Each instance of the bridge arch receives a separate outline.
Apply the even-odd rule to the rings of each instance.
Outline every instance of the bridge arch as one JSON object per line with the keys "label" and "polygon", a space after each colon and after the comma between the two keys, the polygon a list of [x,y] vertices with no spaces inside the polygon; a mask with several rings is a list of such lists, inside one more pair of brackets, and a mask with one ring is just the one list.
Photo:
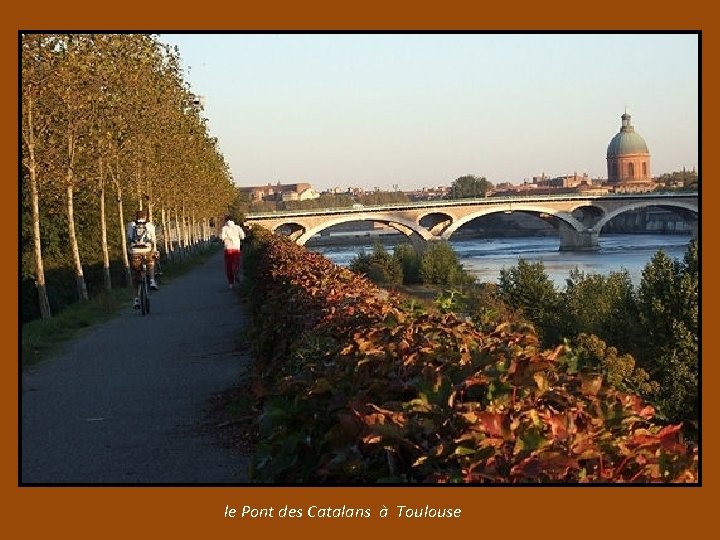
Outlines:
{"label": "bridge arch", "polygon": [[397,216],[382,214],[367,215],[363,214],[354,214],[335,217],[315,226],[309,227],[297,238],[296,242],[301,245],[305,245],[314,235],[327,228],[340,224],[355,221],[369,221],[382,223],[408,236],[415,246],[420,249],[428,242],[433,240],[432,234],[422,228],[416,223],[410,220]]}
{"label": "bridge arch", "polygon": [[478,211],[459,218],[446,228],[442,235],[443,240],[449,240],[451,236],[461,226],[483,216],[503,212],[507,213],[514,212],[522,212],[534,214],[552,216],[556,217],[563,222],[570,228],[578,233],[586,230],[586,227],[577,219],[567,212],[558,210],[543,206],[512,203],[508,203],[508,205],[478,210]]}
{"label": "bridge arch", "polygon": [[289,237],[294,239],[298,237],[305,228],[301,223],[295,222],[285,222],[277,225],[271,229],[272,233],[282,234]]}
{"label": "bridge arch", "polygon": [[444,230],[453,223],[456,219],[451,213],[440,210],[434,210],[419,215],[417,222],[422,229],[429,231],[433,237],[439,237]]}
{"label": "bridge arch", "polygon": [[606,224],[615,217],[624,213],[642,208],[654,207],[667,208],[676,208],[686,210],[697,216],[699,213],[698,206],[691,203],[680,201],[638,201],[638,202],[620,207],[606,213],[590,230],[596,233],[600,233]]}
{"label": "bridge arch", "polygon": [[588,202],[583,202],[580,204],[575,206],[570,210],[570,214],[586,227],[587,229],[591,229],[595,225],[605,216],[607,210],[601,206]]}

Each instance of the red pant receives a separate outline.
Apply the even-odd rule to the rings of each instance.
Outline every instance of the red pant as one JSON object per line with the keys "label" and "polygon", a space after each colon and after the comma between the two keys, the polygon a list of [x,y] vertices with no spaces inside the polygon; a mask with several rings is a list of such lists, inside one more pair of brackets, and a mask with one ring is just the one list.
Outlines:
{"label": "red pant", "polygon": [[232,285],[235,280],[235,276],[239,270],[240,266],[241,254],[241,250],[224,250],[224,256],[225,270],[228,283]]}

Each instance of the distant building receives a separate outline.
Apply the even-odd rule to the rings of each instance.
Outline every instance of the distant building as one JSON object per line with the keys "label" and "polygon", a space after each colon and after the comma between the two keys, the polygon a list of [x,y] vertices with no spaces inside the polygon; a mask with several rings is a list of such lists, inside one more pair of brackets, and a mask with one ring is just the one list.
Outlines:
{"label": "distant building", "polygon": [[425,200],[437,200],[445,198],[448,195],[450,188],[446,186],[439,186],[435,187],[424,187],[410,191],[404,192],[412,202],[413,201],[418,200],[418,201]]}
{"label": "distant building", "polygon": [[287,190],[281,192],[281,201],[302,201],[316,199],[320,197],[320,194],[310,187],[300,192],[293,190]]}
{"label": "distant building", "polygon": [[576,172],[572,175],[567,175],[551,178],[546,181],[549,187],[566,188],[575,188],[584,183],[590,183],[591,181],[587,173],[580,175]]}
{"label": "distant building", "polygon": [[575,192],[590,196],[591,195],[605,195],[611,191],[610,187],[606,185],[605,186],[591,183],[593,182],[583,182],[574,188]]}
{"label": "distant building", "polygon": [[616,192],[634,192],[651,191],[656,187],[652,179],[650,165],[650,154],[645,141],[635,130],[631,122],[631,116],[626,112],[621,117],[622,122],[620,131],[612,138],[608,146],[606,155],[608,176],[608,185]]}
{"label": "distant building", "polygon": [[[316,198],[312,194],[319,196],[312,188],[311,184],[307,183],[281,184],[280,182],[274,185],[269,183],[265,186],[239,187],[238,190],[241,193],[247,193],[251,202],[265,201],[305,200],[309,198]],[[304,199],[301,195],[305,192]]]}

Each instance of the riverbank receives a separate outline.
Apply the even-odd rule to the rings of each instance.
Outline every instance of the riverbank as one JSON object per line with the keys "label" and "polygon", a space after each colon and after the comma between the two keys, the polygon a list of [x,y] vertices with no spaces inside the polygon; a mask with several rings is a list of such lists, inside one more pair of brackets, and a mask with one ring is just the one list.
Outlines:
{"label": "riverbank", "polygon": [[[692,235],[629,234],[625,235],[600,235],[600,249],[595,252],[559,251],[559,238],[543,236],[451,240],[450,243],[457,254],[460,264],[480,282],[497,283],[502,269],[517,265],[520,258],[533,262],[542,262],[548,275],[559,288],[564,286],[570,271],[576,268],[585,272],[606,275],[614,271],[627,270],[634,284],[639,284],[643,268],[660,249],[671,257],[682,259]],[[365,244],[351,243],[344,245],[307,247],[322,254],[337,264],[347,267],[360,251],[372,249],[372,241]],[[392,244],[384,246],[392,253]]]}

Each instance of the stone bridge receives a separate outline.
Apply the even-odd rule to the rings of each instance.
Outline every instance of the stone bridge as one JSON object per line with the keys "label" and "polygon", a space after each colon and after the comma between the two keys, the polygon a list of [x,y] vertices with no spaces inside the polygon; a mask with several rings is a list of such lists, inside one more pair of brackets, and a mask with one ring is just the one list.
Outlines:
{"label": "stone bridge", "polygon": [[619,214],[646,207],[659,207],[673,211],[690,224],[696,236],[699,222],[698,192],[653,192],[645,194],[626,194],[588,195],[576,194],[537,196],[495,197],[402,203],[377,206],[359,206],[301,211],[279,211],[267,213],[251,213],[246,215],[245,223],[260,225],[274,232],[287,235],[303,246],[311,237],[332,226],[353,221],[370,221],[384,224],[406,235],[421,251],[428,242],[441,239],[447,240],[462,226],[480,217],[495,213],[523,212],[539,216],[557,229],[560,239],[560,250],[585,251],[599,249],[598,237],[606,224]]}

